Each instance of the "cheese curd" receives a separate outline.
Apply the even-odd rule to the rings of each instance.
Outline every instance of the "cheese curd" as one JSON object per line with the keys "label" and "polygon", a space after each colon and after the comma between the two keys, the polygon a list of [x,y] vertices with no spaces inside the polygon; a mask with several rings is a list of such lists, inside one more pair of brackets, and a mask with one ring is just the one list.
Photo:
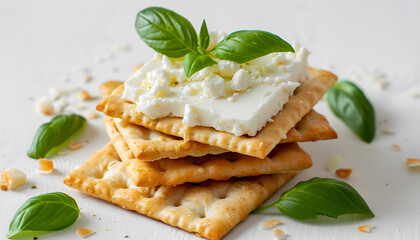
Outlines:
{"label": "cheese curd", "polygon": [[[253,137],[274,116],[279,112],[297,87],[308,77],[307,62],[308,51],[304,48],[297,44],[293,44],[296,53],[272,53],[254,60],[241,64],[232,61],[216,59],[217,64],[205,68],[194,74],[190,78],[186,77],[183,70],[182,59],[172,59],[157,53],[126,81],[123,98],[137,103],[138,110],[153,119],[165,117],[182,117],[184,125],[189,127],[196,126],[206,126],[215,128],[216,130],[228,132],[239,136],[246,134]],[[221,33],[211,33],[210,36],[221,36]]]}

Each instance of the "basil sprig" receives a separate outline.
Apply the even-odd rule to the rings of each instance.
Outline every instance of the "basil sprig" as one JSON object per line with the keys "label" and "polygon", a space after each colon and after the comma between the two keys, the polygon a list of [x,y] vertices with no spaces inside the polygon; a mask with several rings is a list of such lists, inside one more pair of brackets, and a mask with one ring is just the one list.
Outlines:
{"label": "basil sprig", "polygon": [[51,121],[42,125],[38,130],[34,138],[31,146],[27,153],[29,157],[36,159],[48,157],[58,152],[61,148],[65,147],[68,143],[84,130],[86,124],[86,120],[82,116],[75,114],[71,114],[69,115],[62,115],[54,117]]}
{"label": "basil sprig", "polygon": [[374,215],[364,200],[354,188],[345,182],[334,179],[324,178],[318,178],[316,177],[309,180],[300,182],[291,189],[285,192],[280,196],[279,200],[272,204],[257,209],[253,212],[259,212],[275,206],[284,214],[293,218],[301,220],[312,219],[317,219],[318,215],[324,215],[336,218],[341,215],[346,214],[360,214],[369,217],[374,217]]}
{"label": "basil sprig", "polygon": [[172,58],[186,57],[183,62],[185,76],[190,77],[195,73],[206,67],[216,64],[217,62],[212,59],[211,54],[220,59],[234,61],[238,63],[243,63],[266,55],[273,52],[294,52],[293,47],[288,43],[276,35],[265,31],[244,30],[235,32],[229,35],[214,48],[206,51],[210,42],[210,38],[205,20],[203,22],[198,37],[191,23],[184,17],[170,10],[160,7],[149,7],[139,12],[136,19],[135,26],[137,32],[142,40],[151,48],[160,53]]}
{"label": "basil sprig", "polygon": [[27,200],[16,212],[9,226],[9,231],[7,235],[8,238],[12,239],[28,237],[32,237],[39,234],[63,229],[71,225],[77,220],[80,211],[78,206],[74,199],[64,193],[58,192],[48,193],[33,197]]}
{"label": "basil sprig", "polygon": [[356,134],[365,142],[370,143],[373,139],[375,135],[375,114],[372,105],[360,89],[354,84],[348,81],[339,81],[328,91],[326,96],[328,104],[333,113],[339,118]]}

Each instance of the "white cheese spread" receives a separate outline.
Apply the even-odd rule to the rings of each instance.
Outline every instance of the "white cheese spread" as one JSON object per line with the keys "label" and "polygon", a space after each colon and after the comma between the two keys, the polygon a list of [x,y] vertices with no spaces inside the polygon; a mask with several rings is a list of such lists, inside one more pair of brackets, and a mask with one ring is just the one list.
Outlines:
{"label": "white cheese spread", "polygon": [[[253,136],[274,116],[278,114],[294,91],[307,77],[307,61],[308,51],[304,48],[297,44],[293,44],[296,53],[272,53],[246,63],[241,64],[231,61],[215,59],[218,64],[205,68],[188,78],[184,75],[182,59],[171,59],[158,53],[140,69],[136,72],[126,81],[123,97],[128,100],[137,103],[138,110],[153,119],[165,117],[182,117],[184,125],[189,127],[196,126],[206,126],[215,128],[216,130],[228,132],[239,136],[246,134]],[[219,38],[223,38],[221,33],[211,33],[210,36],[215,36]]]}

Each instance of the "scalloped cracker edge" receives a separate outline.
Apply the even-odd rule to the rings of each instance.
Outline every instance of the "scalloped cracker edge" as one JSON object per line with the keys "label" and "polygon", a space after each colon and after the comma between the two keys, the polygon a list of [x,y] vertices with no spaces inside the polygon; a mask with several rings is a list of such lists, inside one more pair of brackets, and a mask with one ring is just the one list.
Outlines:
{"label": "scalloped cracker edge", "polygon": [[278,143],[287,136],[287,132],[295,126],[312,108],[322,97],[327,90],[334,84],[337,78],[334,74],[321,70],[309,68],[309,78],[298,87],[280,112],[273,118],[273,122],[268,122],[264,128],[253,137],[245,136],[239,136],[229,133],[218,131],[213,128],[200,126],[194,127],[185,127],[182,123],[182,118],[169,117],[154,120],[137,111],[136,104],[121,98],[123,92],[124,86],[121,85],[114,90],[111,95],[103,97],[97,106],[97,110],[103,112],[108,116],[120,118],[128,122],[171,135],[181,137],[185,140],[191,140],[223,148],[227,150],[261,158],[265,158]]}
{"label": "scalloped cracker edge", "polygon": [[215,155],[207,155],[200,157],[192,157],[190,156],[177,159],[163,159],[155,161],[143,161],[134,157],[132,152],[120,133],[117,130],[111,118],[105,116],[104,123],[113,145],[116,151],[122,160],[127,166],[127,172],[134,185],[144,187],[152,187],[160,185],[178,185],[187,182],[199,183],[208,179],[219,180],[226,180],[232,177],[239,177],[256,176],[264,174],[269,174],[302,170],[312,166],[312,161],[310,156],[299,147],[297,143],[281,144],[276,147],[269,156],[263,159],[258,158],[231,152]]}
{"label": "scalloped cracker edge", "polygon": [[111,143],[97,152],[79,168],[74,170],[64,179],[64,183],[71,187],[75,188],[93,196],[118,205],[126,209],[132,210],[158,220],[204,237],[215,240],[220,239],[232,229],[241,221],[245,219],[249,213],[260,205],[271,195],[293,177],[297,173],[274,174],[238,179],[230,179],[226,181],[215,181],[211,180],[198,184],[193,185],[188,183],[176,186],[162,186],[151,188],[134,186],[127,174],[125,164],[121,161]]}

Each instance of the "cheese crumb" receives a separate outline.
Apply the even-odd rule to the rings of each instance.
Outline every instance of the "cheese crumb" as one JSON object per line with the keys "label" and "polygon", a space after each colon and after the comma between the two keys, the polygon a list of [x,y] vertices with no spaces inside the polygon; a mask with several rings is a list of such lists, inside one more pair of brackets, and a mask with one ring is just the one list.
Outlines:
{"label": "cheese crumb", "polygon": [[82,115],[87,119],[95,119],[99,117],[99,116],[96,111],[92,110],[89,110]]}
{"label": "cheese crumb", "polygon": [[73,142],[71,141],[68,145],[67,147],[71,150],[75,150],[80,149],[83,145],[83,143],[81,141],[77,142]]}
{"label": "cheese crumb", "polygon": [[358,230],[365,233],[371,233],[371,229],[373,228],[373,224],[367,224],[365,225],[360,226],[359,225]]}
{"label": "cheese crumb", "polygon": [[47,174],[51,173],[54,169],[53,162],[50,160],[43,158],[39,158],[37,164],[37,171],[41,173]]}
{"label": "cheese crumb", "polygon": [[420,159],[412,158],[407,158],[406,161],[406,166],[409,167],[416,167],[420,166]]}
{"label": "cheese crumb", "polygon": [[335,167],[336,169],[341,160],[341,157],[337,155],[337,156],[332,157],[326,165],[325,168],[326,170],[331,171],[335,169]]}
{"label": "cheese crumb", "polygon": [[283,223],[279,220],[269,220],[261,222],[260,227],[263,230],[269,230]]}
{"label": "cheese crumb", "polygon": [[215,74],[211,73],[209,76],[204,79],[203,83],[204,97],[207,98],[213,98],[224,97],[226,93],[225,88],[225,83],[223,78]]}
{"label": "cheese crumb", "polygon": [[37,111],[41,113],[46,115],[50,115],[54,114],[54,109],[52,104],[50,100],[47,96],[43,96],[36,101],[36,106],[35,106]]}
{"label": "cheese crumb", "polygon": [[185,115],[182,121],[183,125],[187,126],[188,127],[195,126],[199,124],[198,118],[198,114],[196,113],[194,109],[190,104],[186,104],[185,107]]}
{"label": "cheese crumb", "polygon": [[67,92],[63,90],[55,87],[50,87],[48,90],[49,95],[53,101],[54,100],[55,100],[59,98],[65,94]]}
{"label": "cheese crumb", "polygon": [[76,231],[79,236],[83,238],[86,238],[94,234],[96,232],[91,229],[87,228],[78,228]]}
{"label": "cheese crumb", "polygon": [[219,72],[220,70],[220,75],[223,77],[231,77],[240,69],[240,65],[237,63],[233,61],[225,60],[221,60],[218,64]]}
{"label": "cheese crumb", "polygon": [[341,169],[337,169],[335,173],[336,173],[336,175],[342,178],[348,178],[351,174],[353,170],[352,168],[339,168]]}
{"label": "cheese crumb", "polygon": [[273,231],[273,236],[274,234],[275,239],[280,240],[281,240],[285,239],[286,233],[285,235],[284,231],[278,228]]}
{"label": "cheese crumb", "polygon": [[13,168],[8,168],[3,171],[0,175],[1,179],[0,184],[1,190],[9,190],[7,189],[13,190],[26,183],[26,174],[17,169]]}
{"label": "cheese crumb", "polygon": [[237,71],[236,71],[232,78],[231,82],[231,88],[236,91],[241,91],[245,90],[249,88],[252,82],[249,74],[246,70],[242,69],[241,69]]}

